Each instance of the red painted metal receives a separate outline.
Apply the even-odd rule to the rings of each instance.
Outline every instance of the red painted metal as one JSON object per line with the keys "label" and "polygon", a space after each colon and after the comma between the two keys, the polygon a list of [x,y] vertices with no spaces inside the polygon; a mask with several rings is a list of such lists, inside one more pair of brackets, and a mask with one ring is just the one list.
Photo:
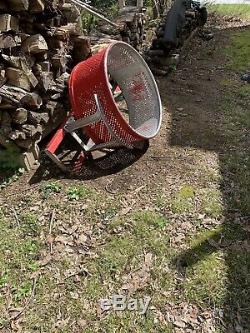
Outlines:
{"label": "red painted metal", "polygon": [[53,154],[55,153],[62,141],[63,141],[66,134],[66,132],[64,130],[64,125],[59,129],[58,129],[56,133],[54,135],[51,140],[48,144],[46,150]]}
{"label": "red painted metal", "polygon": [[[75,119],[80,119],[95,113],[97,111],[94,98],[94,94],[97,94],[104,113],[108,123],[117,137],[129,144],[138,141],[144,140],[144,138],[135,132],[129,125],[120,112],[116,104],[110,87],[109,78],[107,71],[107,56],[112,45],[88,59],[78,64],[72,71],[69,84],[69,90],[71,101],[73,115]],[[111,142],[112,136],[104,121],[100,121],[87,127],[86,126],[85,131],[88,135],[96,144],[101,143]]]}

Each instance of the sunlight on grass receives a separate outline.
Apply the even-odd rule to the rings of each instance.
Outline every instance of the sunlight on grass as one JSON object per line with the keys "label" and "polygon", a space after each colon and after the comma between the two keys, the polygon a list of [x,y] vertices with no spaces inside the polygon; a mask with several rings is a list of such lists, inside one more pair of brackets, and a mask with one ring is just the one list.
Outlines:
{"label": "sunlight on grass", "polygon": [[[16,306],[20,306],[26,297],[30,296],[32,284],[30,278],[31,274],[38,269],[37,260],[40,249],[40,242],[32,237],[24,233],[25,229],[14,225],[2,217],[1,216],[0,221],[1,234],[0,235],[0,295],[1,293],[1,289],[5,289],[8,284],[12,289],[12,295]],[[33,226],[33,220],[25,219],[28,224]],[[0,313],[1,311],[1,302],[3,306],[5,301],[4,302],[3,298],[0,303]]]}
{"label": "sunlight on grass", "polygon": [[208,189],[204,189],[200,190],[201,210],[205,214],[214,218],[217,218],[221,216],[223,212],[223,206],[222,195],[220,191],[219,190],[207,188]]}
{"label": "sunlight on grass", "polygon": [[67,195],[69,200],[72,201],[77,200],[75,201],[82,199],[86,199],[94,196],[97,194],[95,190],[91,188],[81,185],[82,186],[69,187],[67,190]]}
{"label": "sunlight on grass", "polygon": [[217,306],[221,306],[224,300],[227,293],[227,281],[226,276],[227,267],[222,252],[218,251],[209,255],[191,268],[187,269],[186,276],[186,280],[183,286],[187,298],[190,302],[194,302],[202,306],[204,303],[211,304],[216,304]]}
{"label": "sunlight on grass", "polygon": [[224,52],[230,62],[227,65],[228,68],[237,71],[243,72],[247,70],[249,70],[250,66],[250,42],[249,44],[250,36],[250,30],[244,30],[240,32],[238,32],[233,34],[231,38],[231,43],[225,48]]}
{"label": "sunlight on grass", "polygon": [[238,17],[244,19],[250,19],[250,5],[248,4],[212,4],[212,0],[211,3],[208,7],[209,12],[215,12],[224,16],[231,16]]}
{"label": "sunlight on grass", "polygon": [[[240,225],[231,223],[212,230],[205,230],[189,240],[190,248],[179,256],[179,262],[185,271],[185,278],[181,286],[186,298],[190,302],[194,302],[200,306],[209,305],[221,307],[227,302],[231,304],[235,304],[235,311],[237,311],[237,304],[241,304],[241,306],[247,308],[249,297],[249,279],[250,255],[242,246],[238,246],[246,237],[246,233]],[[247,312],[244,316],[247,321]]]}
{"label": "sunlight on grass", "polygon": [[201,306],[205,304],[215,304],[218,306],[222,306],[227,290],[227,268],[224,256],[222,251],[212,245],[219,243],[220,236],[223,231],[222,227],[217,229],[205,231],[197,235],[192,239],[190,241],[190,249],[181,258],[182,265],[186,268],[185,280],[182,286],[186,297],[189,302],[194,302]]}
{"label": "sunlight on grass", "polygon": [[85,333],[101,332],[104,330],[101,328],[105,327],[105,332],[114,332],[125,333],[129,332],[144,333],[148,332],[153,333],[172,333],[173,331],[170,325],[163,324],[155,321],[153,316],[150,314],[145,317],[143,316],[137,316],[132,313],[125,312],[123,313],[115,314],[111,314],[99,323],[97,323],[91,328],[84,330]]}
{"label": "sunlight on grass", "polygon": [[187,213],[193,211],[194,207],[194,204],[195,192],[193,187],[189,185],[185,185],[175,194],[174,198],[171,203],[171,208],[174,213]]}

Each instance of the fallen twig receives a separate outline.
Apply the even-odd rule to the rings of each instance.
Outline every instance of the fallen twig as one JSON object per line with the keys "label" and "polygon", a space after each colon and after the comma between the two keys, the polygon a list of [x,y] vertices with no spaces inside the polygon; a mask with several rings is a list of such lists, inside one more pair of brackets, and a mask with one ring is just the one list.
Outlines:
{"label": "fallen twig", "polygon": [[49,234],[53,233],[52,232],[53,224],[55,216],[55,208],[52,212],[50,221],[49,230]]}
{"label": "fallen twig", "polygon": [[[55,217],[55,208],[52,212],[50,220],[49,229],[49,235],[51,236],[52,232],[53,225]],[[52,237],[50,237],[50,243],[49,241],[50,249],[50,254],[54,253],[53,252],[53,241]]]}

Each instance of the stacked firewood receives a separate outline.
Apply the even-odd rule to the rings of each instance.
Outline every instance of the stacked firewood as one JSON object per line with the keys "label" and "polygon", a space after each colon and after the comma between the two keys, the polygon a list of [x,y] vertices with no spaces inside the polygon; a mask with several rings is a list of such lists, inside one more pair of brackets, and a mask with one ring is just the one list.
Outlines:
{"label": "stacked firewood", "polygon": [[161,20],[155,30],[155,35],[152,41],[151,47],[145,53],[145,59],[149,65],[154,75],[164,76],[168,74],[170,70],[178,64],[179,60],[179,54],[175,47],[171,44],[166,50],[166,44],[163,40],[166,27],[167,18],[168,18],[169,9],[165,10],[161,16]]}
{"label": "stacked firewood", "polygon": [[180,51],[183,52],[183,49],[195,32],[206,23],[207,16],[206,7],[200,7],[198,3],[192,3],[184,2],[181,0],[175,0],[173,3],[171,8],[164,11],[161,22],[159,24],[155,32],[155,36],[152,42],[152,46],[146,53],[145,58],[155,75],[165,75],[174,67],[178,64],[180,57]]}
{"label": "stacked firewood", "polygon": [[119,20],[120,24],[122,24],[121,32],[122,38],[123,41],[131,45],[136,49],[139,50],[142,45],[145,35],[145,12],[143,8],[140,10],[136,7],[126,7],[120,11]]}
{"label": "stacked firewood", "polygon": [[128,6],[121,9],[120,10],[115,20],[117,27],[113,27],[105,23],[101,23],[98,28],[99,31],[103,33],[108,35],[108,38],[117,39],[121,40],[131,45],[136,49],[139,50],[142,46],[145,35],[145,12],[144,8],[140,8],[133,6]]}
{"label": "stacked firewood", "polygon": [[81,35],[80,12],[75,6],[65,0],[0,0],[0,144],[6,146],[11,140],[17,146],[26,151],[33,151],[36,144],[47,134],[57,127],[65,116],[69,109],[67,94],[67,84],[70,72],[74,65],[80,61],[85,60],[91,53],[89,39]]}

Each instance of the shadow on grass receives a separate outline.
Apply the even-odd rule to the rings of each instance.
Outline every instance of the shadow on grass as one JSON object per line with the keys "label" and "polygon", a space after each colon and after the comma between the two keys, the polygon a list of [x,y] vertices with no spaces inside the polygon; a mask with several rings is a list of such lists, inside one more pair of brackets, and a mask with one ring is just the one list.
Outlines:
{"label": "shadow on grass", "polygon": [[[225,89],[218,92],[218,85],[200,81],[198,86],[197,95],[206,93],[205,98],[205,105],[190,102],[190,96],[183,96],[182,102],[188,117],[182,117],[173,105],[174,101],[170,101],[170,109],[172,113],[172,122],[171,145],[196,148],[216,152],[219,160],[221,177],[220,190],[223,196],[224,208],[224,218],[222,226],[219,231],[175,258],[177,267],[181,274],[185,275],[186,270],[191,268],[218,250],[222,251],[227,269],[227,278],[226,295],[223,302],[223,316],[222,325],[226,332],[247,332],[250,326],[250,239],[249,235],[250,211],[250,116],[249,111],[250,95],[242,96],[235,91],[235,87],[225,94]],[[218,44],[211,62],[214,67],[218,53]],[[224,72],[228,77],[233,76],[232,71]],[[232,33],[239,32],[236,28]],[[207,305],[214,307],[213,303]],[[207,68],[209,62],[207,59]]]}

